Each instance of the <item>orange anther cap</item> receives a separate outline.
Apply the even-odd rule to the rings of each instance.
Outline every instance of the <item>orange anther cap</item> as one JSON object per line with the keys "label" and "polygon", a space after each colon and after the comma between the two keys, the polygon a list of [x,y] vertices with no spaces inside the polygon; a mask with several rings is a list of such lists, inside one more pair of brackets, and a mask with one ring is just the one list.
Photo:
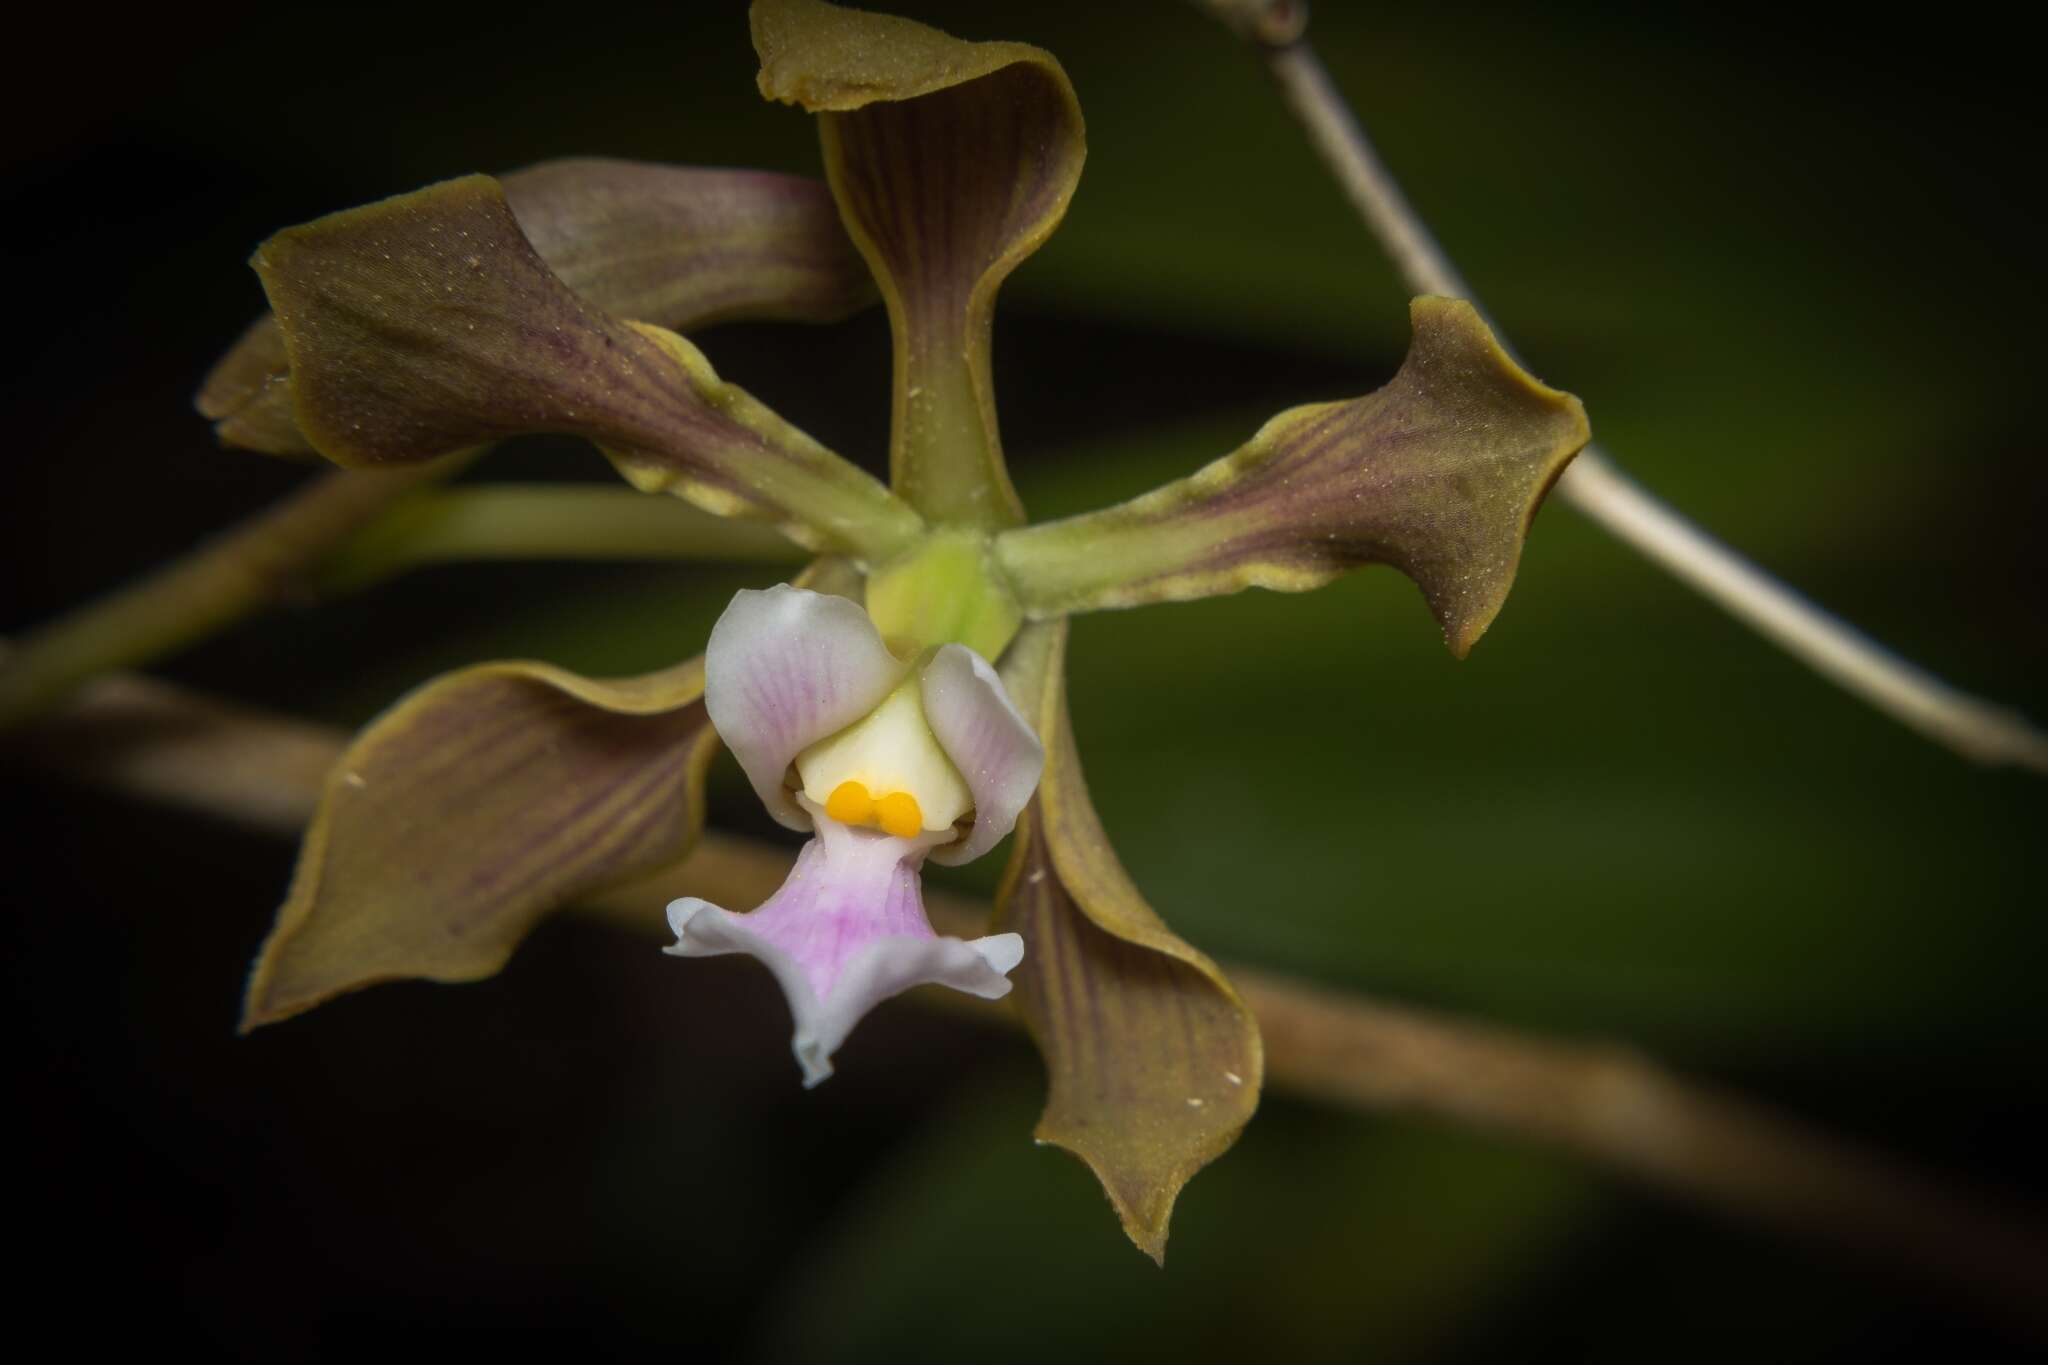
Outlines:
{"label": "orange anther cap", "polygon": [[885,795],[872,804],[876,821],[886,833],[899,838],[912,838],[923,831],[923,816],[916,799],[908,792],[896,792]]}
{"label": "orange anther cap", "polygon": [[867,823],[875,814],[876,805],[865,786],[855,781],[846,781],[838,785],[829,796],[825,808],[827,816],[843,824],[858,825]]}

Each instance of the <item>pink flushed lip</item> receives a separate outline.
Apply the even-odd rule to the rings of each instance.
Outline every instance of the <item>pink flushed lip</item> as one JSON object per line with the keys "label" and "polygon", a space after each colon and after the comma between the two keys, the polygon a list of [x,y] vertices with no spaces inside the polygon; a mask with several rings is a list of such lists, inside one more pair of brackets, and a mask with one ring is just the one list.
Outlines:
{"label": "pink flushed lip", "polygon": [[679,899],[668,906],[669,923],[678,941],[665,951],[682,957],[742,953],[759,959],[773,973],[789,1001],[794,1023],[793,1048],[809,1088],[833,1074],[832,1056],[861,1018],[876,1004],[917,984],[940,984],[986,999],[1000,998],[1012,988],[1007,975],[1023,958],[1022,937],[1012,932],[970,940],[937,936],[928,921],[921,894],[920,864],[937,835],[909,839],[845,825],[814,807],[818,835],[803,849],[783,886],[751,914],[735,914],[696,898]]}

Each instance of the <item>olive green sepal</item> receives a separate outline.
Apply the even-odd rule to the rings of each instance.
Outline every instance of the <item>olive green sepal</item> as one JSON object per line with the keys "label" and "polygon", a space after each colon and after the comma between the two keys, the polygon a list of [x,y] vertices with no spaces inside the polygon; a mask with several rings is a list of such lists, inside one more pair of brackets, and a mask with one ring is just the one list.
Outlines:
{"label": "olive green sepal", "polygon": [[1127,1234],[1138,1248],[1162,1264],[1171,1212],[1179,1192],[1198,1170],[1228,1149],[1256,1110],[1263,1078],[1263,1052],[1256,1021],[1214,962],[1172,933],[1143,899],[1116,857],[1087,793],[1063,696],[1064,621],[1028,627],[1013,646],[1004,671],[1012,695],[1033,719],[1046,745],[1046,767],[1037,795],[1016,828],[1015,848],[999,895],[995,929],[1019,932],[1026,942],[1013,996],[1046,1063],[1050,1095],[1034,1136],[1080,1157],[1098,1177]]}
{"label": "olive green sepal", "polygon": [[[876,301],[874,282],[841,226],[828,188],[818,180],[769,172],[681,167],[595,158],[548,161],[504,175],[500,182],[517,223],[540,256],[571,290],[601,310],[684,332],[732,320],[828,322],[838,320]],[[251,326],[208,375],[194,403],[225,445],[281,456],[311,457],[317,454],[297,425],[288,357],[274,318],[266,316]]]}
{"label": "olive green sepal", "polygon": [[704,709],[701,659],[627,680],[589,680],[542,663],[510,662],[479,665],[433,680],[398,703],[358,736],[332,772],[304,842],[291,889],[252,971],[242,1023],[244,1031],[290,1017],[347,991],[398,978],[471,981],[496,973],[539,918],[583,894],[654,871],[684,856],[702,829],[704,773],[717,743]]}
{"label": "olive green sepal", "polygon": [[933,523],[988,528],[1019,524],[1024,514],[1004,467],[990,366],[990,318],[1002,280],[1049,237],[1065,213],[1085,161],[1085,127],[1071,83],[1052,54],[1020,43],[968,43],[913,21],[805,0],[756,0],[750,16],[763,94],[817,113],[827,177],[849,235],[870,266],[889,312],[894,340],[891,486]]}
{"label": "olive green sepal", "polygon": [[915,513],[869,475],[830,452],[716,375],[696,347],[670,331],[607,314],[568,288],[528,242],[496,181],[473,175],[285,230],[259,248],[253,263],[269,294],[289,357],[299,428],[321,454],[350,467],[410,462],[513,435],[548,431],[588,438],[632,470],[637,482],[656,484],[716,513],[765,516],[811,548],[879,556],[895,551],[922,527]]}
{"label": "olive green sepal", "polygon": [[1470,303],[1424,296],[1410,305],[1415,337],[1403,367],[1386,387],[1359,399],[1294,408],[1273,418],[1241,449],[1183,479],[1113,508],[1001,534],[996,551],[1028,615],[1037,619],[1086,610],[1219,595],[1255,586],[1290,592],[1315,588],[1351,569],[1374,563],[1397,567],[1419,585],[1454,654],[1463,657],[1499,612],[1511,586],[1529,527],[1547,492],[1590,435],[1580,400],[1539,383],[1505,353]]}

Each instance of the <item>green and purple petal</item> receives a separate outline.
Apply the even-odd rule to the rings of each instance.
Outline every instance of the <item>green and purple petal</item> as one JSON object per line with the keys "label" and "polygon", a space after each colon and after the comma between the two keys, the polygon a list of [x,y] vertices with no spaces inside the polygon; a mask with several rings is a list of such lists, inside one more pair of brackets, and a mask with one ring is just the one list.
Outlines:
{"label": "green and purple petal", "polygon": [[717,376],[695,348],[676,334],[611,316],[568,288],[529,244],[496,181],[475,175],[286,230],[265,243],[253,260],[272,302],[289,356],[299,427],[322,455],[350,467],[407,463],[524,432],[558,432],[590,438],[644,491],[671,491],[717,514],[768,516],[806,545],[876,557],[902,546],[919,528],[917,515],[866,474],[837,457]]}
{"label": "green and purple petal", "polygon": [[832,323],[876,301],[874,282],[839,221],[827,186],[810,178],[762,171],[681,167],[599,158],[574,158],[541,163],[501,178],[513,214],[540,256],[572,290],[606,312],[683,332],[734,320]]}
{"label": "green and purple petal", "polygon": [[597,681],[536,663],[489,663],[437,679],[405,698],[355,739],[329,778],[305,840],[290,892],[253,971],[245,1007],[244,1029],[285,1019],[344,992],[395,978],[471,981],[495,973],[542,915],[586,893],[654,871],[683,857],[702,827],[703,776],[716,742],[703,704],[701,660],[637,679]]}
{"label": "green and purple petal", "polygon": [[1078,1155],[1095,1172],[1133,1243],[1162,1261],[1171,1212],[1180,1189],[1200,1168],[1228,1149],[1256,1109],[1263,1076],[1263,1053],[1256,1021],[1213,962],[1172,933],[1142,897],[1119,862],[1089,799],[1063,697],[1064,621],[1028,627],[1009,653],[1003,675],[1036,721],[1047,750],[1044,778],[1017,829],[1016,847],[998,899],[997,927],[1019,932],[1025,945],[1015,998],[1046,1064],[1050,1095],[1035,1136]]}
{"label": "green and purple petal", "polygon": [[1425,296],[1410,305],[1415,337],[1403,366],[1388,386],[1357,400],[1295,408],[1272,419],[1240,450],[1173,484],[1101,512],[1003,533],[996,552],[1029,616],[1046,618],[1088,610],[1216,595],[1255,586],[1288,591],[1311,589],[1352,568],[1390,564],[1418,583],[1453,652],[1462,657],[1498,614],[1513,581],[1527,530],[1547,491],[1590,435],[1580,402],[1533,379],[1505,353],[1469,303]]}
{"label": "green and purple petal", "polygon": [[1078,181],[1086,151],[1082,119],[1070,82],[1052,55],[1018,43],[966,43],[912,21],[804,0],[755,0],[752,24],[763,94],[818,113],[828,178],[849,232],[879,282],[896,340],[891,465],[892,485],[933,522],[989,527],[1018,524],[1024,516],[1003,464],[990,368],[990,316],[1000,282],[1057,227]]}
{"label": "green and purple petal", "polygon": [[[514,217],[540,255],[569,288],[603,311],[683,332],[734,319],[833,322],[874,301],[873,279],[843,230],[828,188],[818,180],[765,172],[677,167],[581,157],[542,163],[501,177]],[[280,455],[316,455],[296,423],[287,354],[273,317],[256,321],[211,372],[195,401],[225,444]]]}

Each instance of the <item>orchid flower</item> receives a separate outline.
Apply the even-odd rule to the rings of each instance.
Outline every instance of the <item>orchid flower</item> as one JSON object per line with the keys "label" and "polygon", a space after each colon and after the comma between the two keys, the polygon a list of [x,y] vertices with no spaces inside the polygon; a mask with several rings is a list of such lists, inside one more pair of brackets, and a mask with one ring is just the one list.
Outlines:
{"label": "orchid flower", "polygon": [[767,964],[787,996],[796,1025],[794,1047],[808,1086],[831,1075],[831,1054],[872,1005],[915,984],[936,983],[988,999],[1005,995],[1024,948],[1020,934],[1004,933],[967,941],[935,936],[923,909],[918,869],[927,856],[944,863],[969,862],[1007,835],[1038,784],[1044,748],[986,660],[959,642],[942,645],[911,668],[894,657],[863,609],[844,599],[783,586],[739,594],[710,634],[705,702],[716,731],[733,752],[771,813],[789,828],[815,831],[779,892],[750,915],[734,915],[695,897],[676,900],[667,908],[677,956],[749,953]]}
{"label": "orchid flower", "polygon": [[[1159,1256],[1178,1189],[1233,1141],[1256,1107],[1263,1059],[1253,1018],[1213,961],[1171,932],[1122,869],[1088,797],[1063,692],[1068,615],[1259,588],[1300,592],[1364,564],[1392,565],[1416,581],[1454,653],[1465,654],[1502,606],[1537,506],[1589,433],[1579,403],[1524,373],[1465,302],[1415,299],[1410,355],[1383,389],[1277,414],[1236,451],[1118,507],[1032,526],[1008,477],[995,417],[989,323],[999,283],[1052,233],[1077,185],[1085,147],[1076,95],[1055,58],[1019,43],[963,43],[922,25],[809,0],[755,0],[751,18],[763,93],[817,115],[828,181],[580,160],[449,182],[278,233],[254,257],[272,308],[217,368],[200,399],[227,442],[365,467],[415,463],[531,431],[587,438],[636,486],[726,516],[767,518],[820,557],[793,585],[740,594],[699,658],[641,678],[594,681],[539,662],[484,664],[429,683],[369,726],[330,777],[284,906],[250,981],[246,1025],[275,1022],[348,990],[398,977],[467,981],[494,973],[544,913],[681,860],[702,828],[704,769],[722,740],[778,821],[812,835],[779,893],[748,914],[685,898],[668,907],[676,954],[751,953],[774,973],[789,1000],[805,1082],[818,1082],[853,1023],[878,1000],[919,981],[1015,1000],[1046,1062],[1051,1095],[1037,1135],[1086,1159],[1137,1245]],[[834,454],[719,375],[686,333],[732,317],[828,320],[879,296],[895,337],[888,483]],[[1015,832],[993,933],[970,941],[936,937],[921,911],[920,865],[975,858]]]}

